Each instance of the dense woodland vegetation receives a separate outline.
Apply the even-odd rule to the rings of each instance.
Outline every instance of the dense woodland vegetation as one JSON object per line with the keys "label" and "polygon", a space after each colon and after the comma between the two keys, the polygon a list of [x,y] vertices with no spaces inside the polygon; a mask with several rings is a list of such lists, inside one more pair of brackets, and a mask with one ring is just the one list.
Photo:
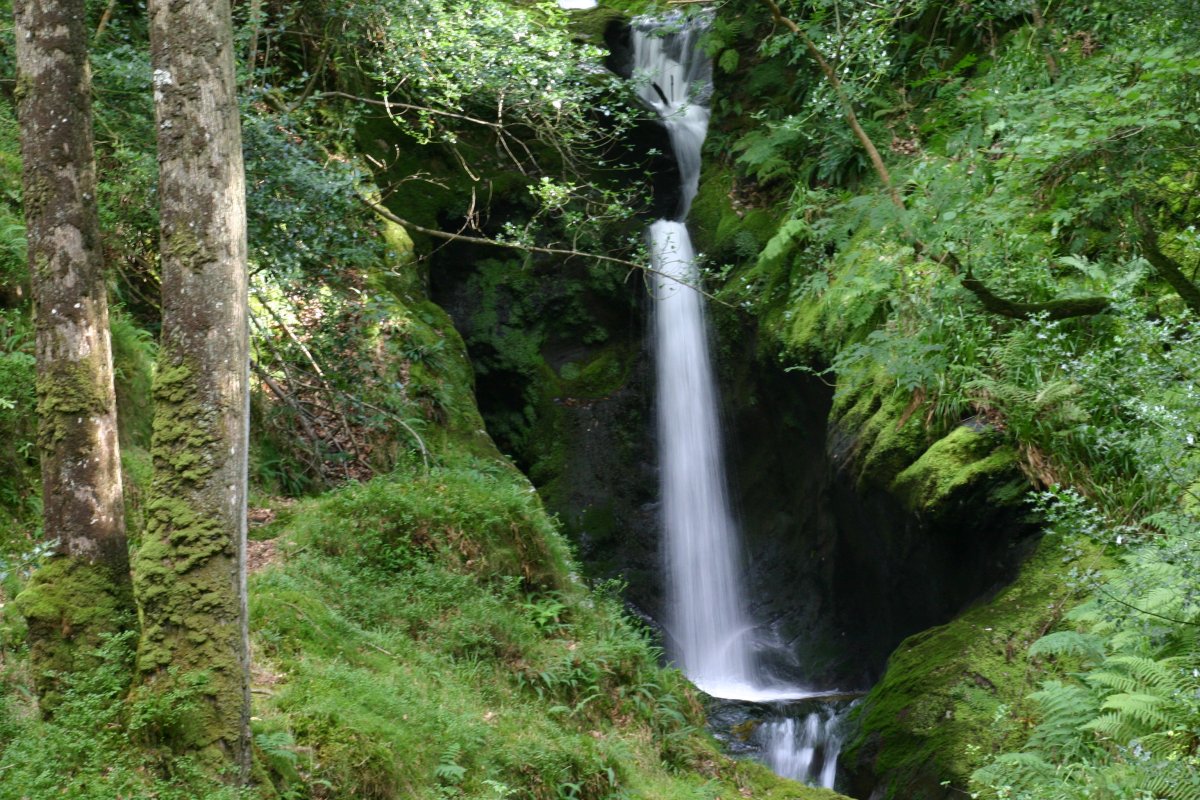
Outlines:
{"label": "dense woodland vegetation", "polygon": [[[620,21],[667,5],[616,1],[582,13],[519,0],[387,0],[236,3],[233,14],[247,203],[251,394],[249,546],[253,767],[248,787],[205,737],[220,672],[195,661],[155,658],[153,592],[123,606],[61,582],[62,540],[43,530],[40,460],[55,443],[37,424],[55,410],[38,387],[17,103],[29,88],[17,77],[12,3],[0,0],[0,707],[0,797],[589,798],[833,797],[724,756],[704,729],[704,699],[662,660],[654,635],[624,612],[621,582],[605,580],[603,537],[575,541],[542,502],[563,509],[564,410],[614,394],[637,369],[643,312],[641,227],[663,200],[649,191],[664,162],[647,116],[619,75]],[[706,45],[716,64],[713,124],[692,221],[721,342],[752,342],[758,369],[814,375],[834,387],[828,424],[850,443],[841,479],[893,498],[920,519],[969,518],[976,504],[1013,507],[1043,530],[1010,583],[901,643],[853,716],[843,792],[865,798],[1200,798],[1200,455],[1200,288],[1200,48],[1200,9],[1193,0],[814,0],[683,3],[715,14]],[[168,190],[159,184],[149,19],[139,3],[88,0],[99,226],[110,309],[123,499],[134,576],[153,568],[165,494],[155,470],[179,462],[188,438],[161,420],[164,405],[187,398],[159,349],[164,322],[163,276],[177,242],[158,238]],[[429,299],[447,273],[479,301],[464,322]]]}

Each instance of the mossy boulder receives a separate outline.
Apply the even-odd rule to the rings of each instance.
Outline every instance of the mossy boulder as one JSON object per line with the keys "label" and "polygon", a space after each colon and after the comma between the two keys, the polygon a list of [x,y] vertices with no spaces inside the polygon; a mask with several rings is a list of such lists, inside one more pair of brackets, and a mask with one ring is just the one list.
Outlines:
{"label": "mossy boulder", "polygon": [[1044,536],[1014,582],[990,600],[981,603],[952,621],[909,637],[892,654],[883,678],[872,688],[853,720],[857,729],[842,758],[856,792],[869,793],[875,788],[884,790],[880,797],[931,800],[964,796],[969,776],[992,754],[1017,750],[1028,734],[1032,706],[1027,697],[1049,674],[1052,664],[1027,660],[1027,647],[1056,626],[1063,612],[1079,598],[1080,589],[1062,576],[1071,569],[1096,569],[1104,559],[1097,548],[1066,541],[1057,535]]}
{"label": "mossy boulder", "polygon": [[886,486],[907,467],[919,458],[929,444],[930,434],[920,418],[914,418],[911,408],[912,401],[901,395],[889,394],[882,398],[875,411],[857,428],[858,448],[857,462],[860,479],[864,484]]}
{"label": "mossy boulder", "polygon": [[933,515],[947,513],[975,490],[982,488],[992,503],[1011,502],[1024,493],[1025,483],[1018,470],[1016,452],[1011,446],[1000,445],[987,429],[979,425],[961,425],[934,443],[914,462],[898,474],[891,484],[891,490],[910,511]]}

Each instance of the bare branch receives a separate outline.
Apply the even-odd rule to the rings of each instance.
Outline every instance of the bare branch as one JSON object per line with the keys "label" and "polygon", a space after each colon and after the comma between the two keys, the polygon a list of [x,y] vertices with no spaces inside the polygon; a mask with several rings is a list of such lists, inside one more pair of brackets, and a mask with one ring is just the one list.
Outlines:
{"label": "bare branch", "polygon": [[449,241],[454,241],[572,258],[577,257],[615,264],[648,274],[662,277],[693,289],[711,301],[729,307],[735,307],[712,295],[698,286],[689,284],[665,273],[643,264],[607,255],[564,248],[545,247],[515,242],[510,242],[443,231],[424,227],[399,217],[385,207],[367,198],[360,195],[358,199],[382,217],[411,231]]}
{"label": "bare branch", "polygon": [[337,97],[389,109],[396,109],[419,112],[456,119],[474,124],[496,129],[503,129],[503,124],[465,115],[428,107],[393,101],[369,98],[338,91],[323,91],[314,96],[318,98],[329,97]]}

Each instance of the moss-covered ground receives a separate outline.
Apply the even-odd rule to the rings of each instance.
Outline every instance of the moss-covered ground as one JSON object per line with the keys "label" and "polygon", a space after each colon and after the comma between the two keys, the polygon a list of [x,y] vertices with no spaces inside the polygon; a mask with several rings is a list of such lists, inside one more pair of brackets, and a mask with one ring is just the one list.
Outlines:
{"label": "moss-covered ground", "polygon": [[614,588],[589,591],[571,575],[567,548],[523,479],[504,466],[469,459],[425,471],[417,467],[295,507],[267,531],[281,561],[256,575],[252,583],[259,744],[268,743],[280,788],[329,782],[347,797],[734,797],[743,787],[757,797],[821,797],[718,754],[702,732],[697,698],[677,672],[661,670],[646,636],[623,618]]}

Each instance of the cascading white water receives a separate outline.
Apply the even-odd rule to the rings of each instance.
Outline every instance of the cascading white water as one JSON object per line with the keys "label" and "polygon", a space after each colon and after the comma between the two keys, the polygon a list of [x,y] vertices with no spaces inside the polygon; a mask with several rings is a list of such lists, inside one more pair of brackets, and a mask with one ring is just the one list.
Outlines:
{"label": "cascading white water", "polygon": [[[736,533],[726,493],[715,385],[709,355],[703,296],[693,288],[699,280],[689,235],[683,221],[659,220],[651,225],[649,235],[652,260],[663,516],[665,531],[673,653],[688,677],[703,690],[716,696],[729,697],[754,684],[753,652],[747,639],[751,627],[744,611]],[[682,177],[678,218],[683,220],[698,187],[701,149],[710,113],[703,104],[708,92],[711,70],[695,41],[701,31],[698,22],[681,18],[669,29],[639,23],[634,29],[635,78],[642,101],[658,112],[669,134]]]}
{"label": "cascading white water", "polygon": [[704,691],[718,697],[739,697],[755,684],[752,651],[747,638],[751,628],[743,609],[736,535],[726,494],[715,389],[710,366],[702,295],[692,288],[697,279],[691,244],[684,223],[659,219],[650,227],[652,262],[655,269],[655,332],[657,347],[658,408],[663,512],[666,540],[672,633],[676,658],[689,678]]}
{"label": "cascading white water", "polygon": [[[753,631],[742,587],[738,535],[727,494],[718,412],[718,398],[709,355],[704,296],[694,288],[700,281],[690,238],[684,221],[698,189],[702,147],[709,119],[708,99],[711,92],[711,64],[697,44],[706,22],[705,18],[677,16],[666,22],[643,20],[633,25],[634,79],[640,99],[658,113],[667,130],[680,172],[680,195],[675,218],[655,221],[648,231],[653,272],[654,326],[658,390],[657,411],[672,655],[695,685],[713,697],[764,702],[812,695],[800,687],[767,684],[757,672]],[[764,747],[769,763],[780,762],[779,773],[833,787],[839,741],[815,742],[824,731],[819,727],[813,737],[797,737],[794,718],[767,726]],[[822,755],[820,776],[807,774],[818,749]]]}
{"label": "cascading white water", "polygon": [[837,760],[842,743],[838,716],[830,714],[825,716],[813,711],[802,719],[791,717],[764,723],[759,729],[767,765],[779,775],[833,789],[836,776]]}
{"label": "cascading white water", "polygon": [[660,116],[667,130],[680,171],[681,197],[674,219],[684,221],[697,192],[701,163],[701,149],[706,135],[710,114],[707,104],[711,95],[711,61],[697,45],[707,23],[703,17],[680,17],[671,18],[667,25],[655,20],[639,20],[633,27],[634,70],[633,79],[640,99]]}

